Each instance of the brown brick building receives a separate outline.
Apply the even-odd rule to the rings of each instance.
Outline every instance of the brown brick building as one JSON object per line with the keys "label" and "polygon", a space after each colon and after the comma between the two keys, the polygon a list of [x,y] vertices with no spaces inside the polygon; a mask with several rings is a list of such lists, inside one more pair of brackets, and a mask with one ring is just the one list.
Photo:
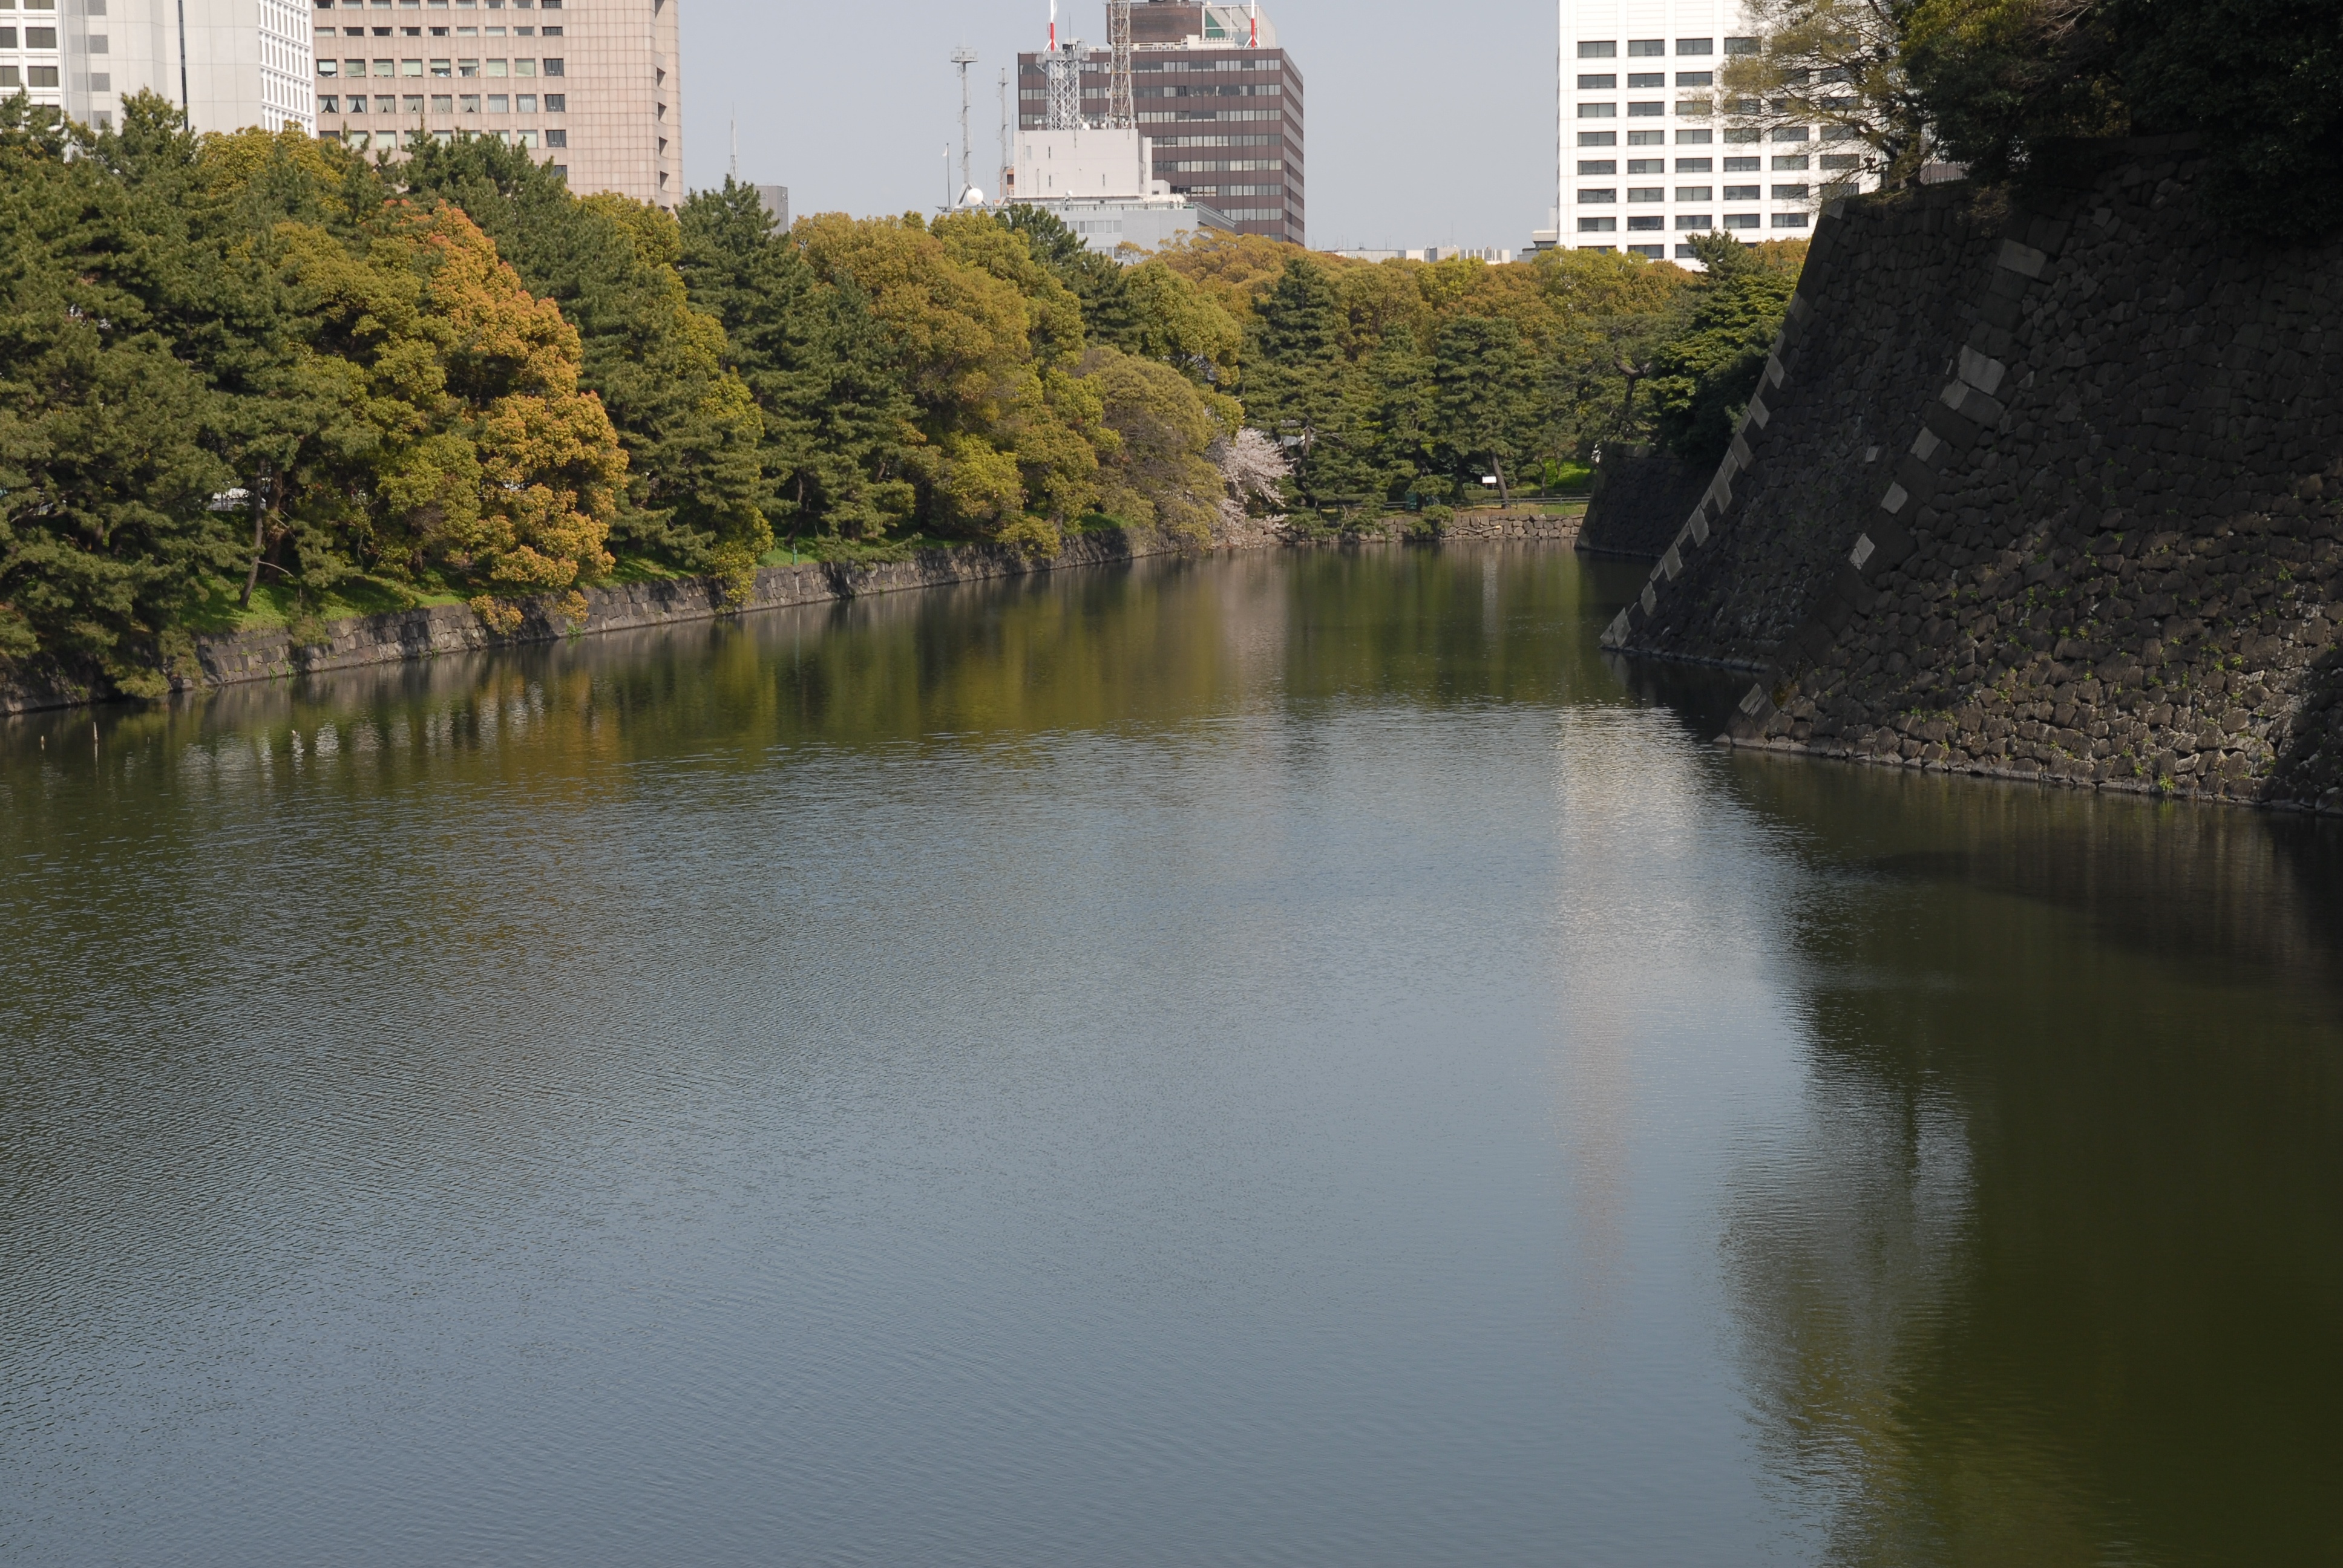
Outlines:
{"label": "brown brick building", "polygon": [[[1132,5],[1133,104],[1141,133],[1148,141],[1152,177],[1227,217],[1238,231],[1306,244],[1303,81],[1267,16],[1242,5],[1190,4],[1178,0],[1139,0]],[[1088,49],[1081,59],[1081,115],[1086,122],[1103,123],[1110,114],[1111,55],[1104,49]],[[1019,126],[1023,129],[1046,129],[1047,85],[1041,54],[1029,52],[1019,59]]]}

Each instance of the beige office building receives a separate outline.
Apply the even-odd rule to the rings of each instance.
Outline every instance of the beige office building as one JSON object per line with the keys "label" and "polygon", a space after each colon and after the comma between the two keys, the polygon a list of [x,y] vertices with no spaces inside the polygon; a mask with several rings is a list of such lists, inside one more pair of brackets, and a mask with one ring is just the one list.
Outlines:
{"label": "beige office building", "polygon": [[[227,130],[257,125],[314,131],[308,0],[0,0],[0,93],[24,85],[36,103],[56,106],[73,119],[104,129],[116,126],[122,102],[141,90],[156,92],[186,110],[198,131]],[[52,52],[45,58],[35,51],[45,42]]]}
{"label": "beige office building", "polygon": [[317,132],[364,151],[403,150],[425,136],[445,139],[462,133],[494,135],[557,167],[579,192],[611,191],[672,208],[682,197],[678,0],[320,0],[315,7]]}

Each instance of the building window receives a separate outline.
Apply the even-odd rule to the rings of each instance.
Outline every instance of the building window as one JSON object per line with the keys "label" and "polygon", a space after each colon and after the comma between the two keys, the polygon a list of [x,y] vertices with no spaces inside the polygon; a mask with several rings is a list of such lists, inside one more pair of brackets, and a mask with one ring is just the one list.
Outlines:
{"label": "building window", "polygon": [[504,114],[508,112],[509,99],[507,95],[489,95],[487,99],[488,112],[491,114]]}
{"label": "building window", "polygon": [[483,75],[491,78],[502,78],[508,76],[508,62],[504,59],[486,59],[483,64]]}
{"label": "building window", "polygon": [[402,107],[404,112],[410,116],[420,116],[424,109],[424,97],[420,95],[409,95],[405,96]]}
{"label": "building window", "polygon": [[1657,101],[1647,102],[1631,101],[1628,106],[1629,117],[1660,117],[1665,115],[1665,105]]}
{"label": "building window", "polygon": [[548,57],[542,61],[542,75],[549,77],[558,77],[565,75],[565,61],[558,57]]}
{"label": "building window", "polygon": [[1820,166],[1825,170],[1852,171],[1861,168],[1862,159],[1858,155],[1824,155],[1820,159]]}
{"label": "building window", "polygon": [[1809,168],[1808,159],[1805,155],[1775,156],[1772,161],[1772,169],[1775,172],[1802,172]]}
{"label": "building window", "polygon": [[1809,216],[1804,213],[1778,213],[1772,216],[1772,227],[1779,229],[1805,229],[1809,224]]}
{"label": "building window", "polygon": [[1580,41],[1577,46],[1578,57],[1584,59],[1604,58],[1615,58],[1617,54],[1616,41]]}
{"label": "building window", "polygon": [[56,48],[56,30],[53,28],[27,27],[25,31],[25,47],[29,50],[48,50]]}
{"label": "building window", "polygon": [[534,59],[516,59],[513,63],[514,69],[513,73],[516,77],[533,78],[537,74],[538,62]]}
{"label": "building window", "polygon": [[1643,176],[1662,175],[1666,172],[1666,160],[1663,158],[1636,158],[1628,160],[1627,171],[1630,176]]}
{"label": "building window", "polygon": [[1631,232],[1657,231],[1664,228],[1665,219],[1660,216],[1631,216],[1627,221],[1627,227]]}
{"label": "building window", "polygon": [[317,100],[318,111],[323,114],[335,114],[339,112],[337,96],[334,95],[321,95]]}
{"label": "building window", "polygon": [[1687,186],[1676,187],[1676,201],[1684,203],[1714,201],[1713,187]]}
{"label": "building window", "polygon": [[1665,87],[1667,80],[1665,72],[1656,73],[1631,73],[1628,76],[1628,85],[1631,90],[1662,88]]}
{"label": "building window", "polygon": [[1618,171],[1616,159],[1583,159],[1578,162],[1577,172],[1582,176],[1615,175]]}
{"label": "building window", "polygon": [[536,95],[517,95],[515,100],[516,112],[522,114],[535,114],[538,110],[538,100]]}
{"label": "building window", "polygon": [[1577,223],[1578,233],[1612,233],[1617,230],[1617,218],[1611,216],[1581,216]]}
{"label": "building window", "polygon": [[1629,146],[1654,146],[1665,145],[1666,134],[1664,130],[1649,129],[1630,131],[1627,135]]}
{"label": "building window", "polygon": [[1729,36],[1725,39],[1725,53],[1729,55],[1752,55],[1761,53],[1762,39],[1753,36]]}
{"label": "building window", "polygon": [[1604,118],[1616,117],[1616,105],[1610,103],[1583,103],[1578,106],[1578,116],[1582,118]]}
{"label": "building window", "polygon": [[59,67],[34,65],[26,68],[28,81],[27,85],[32,87],[55,87],[59,85]]}
{"label": "building window", "polygon": [[458,75],[464,78],[475,78],[480,75],[480,65],[477,59],[458,59]]}
{"label": "building window", "polygon": [[1649,187],[1628,187],[1627,199],[1630,204],[1656,204],[1665,201],[1664,187],[1653,186]]}
{"label": "building window", "polygon": [[1713,172],[1713,160],[1705,157],[1693,158],[1678,158],[1674,168],[1678,174],[1708,174]]}
{"label": "building window", "polygon": [[1680,88],[1690,87],[1708,87],[1714,85],[1714,73],[1705,71],[1679,71],[1675,75],[1675,85]]}
{"label": "building window", "polygon": [[1715,54],[1715,39],[1708,37],[1695,38],[1678,38],[1675,51],[1679,56],[1704,56]]}
{"label": "building window", "polygon": [[1726,230],[1745,229],[1757,229],[1760,226],[1760,215],[1754,213],[1726,214],[1724,218],[1724,226]]}
{"label": "building window", "polygon": [[433,95],[430,99],[431,112],[436,115],[448,115],[454,113],[454,97],[449,95]]}
{"label": "building window", "polygon": [[1616,89],[1617,78],[1615,74],[1581,74],[1577,79],[1578,90],[1586,91],[1591,90],[1608,91]]}
{"label": "building window", "polygon": [[460,112],[468,115],[476,115],[481,113],[482,104],[481,96],[477,94],[460,95],[458,107]]}
{"label": "building window", "polygon": [[1733,156],[1724,159],[1724,171],[1729,173],[1756,172],[1762,167],[1762,158],[1747,156]]}
{"label": "building window", "polygon": [[1772,198],[1776,201],[1803,201],[1808,199],[1809,186],[1803,184],[1775,184],[1772,190]]}
{"label": "building window", "polygon": [[1674,227],[1680,231],[1707,232],[1715,228],[1712,215],[1679,215],[1675,219]]}
{"label": "building window", "polygon": [[555,127],[545,130],[545,145],[550,148],[566,148],[568,145],[567,128]]}
{"label": "building window", "polygon": [[1630,40],[1628,44],[1628,54],[1630,57],[1651,57],[1664,56],[1666,53],[1665,39],[1646,39],[1643,40]]}
{"label": "building window", "polygon": [[1657,245],[1632,245],[1625,247],[1628,253],[1637,255],[1651,260],[1664,259],[1665,255],[1665,246]]}
{"label": "building window", "polygon": [[1609,204],[1617,202],[1616,187],[1593,187],[1579,189],[1576,198],[1583,204]]}
{"label": "building window", "polygon": [[[318,59],[315,65],[318,76],[330,78],[337,75],[338,63],[331,59]],[[0,29],[0,46],[14,46],[14,30]]]}
{"label": "building window", "polygon": [[1577,145],[1583,147],[1608,147],[1616,146],[1616,133],[1609,131],[1582,132],[1578,135]]}
{"label": "building window", "polygon": [[1774,127],[1771,140],[1776,143],[1804,143],[1809,139],[1808,128],[1805,126],[1782,126]]}
{"label": "building window", "polygon": [[1697,259],[1697,252],[1694,246],[1688,244],[1680,244],[1675,246],[1674,255],[1679,259]]}
{"label": "building window", "polygon": [[566,182],[568,172],[568,166],[560,164],[552,164],[548,166],[554,176]]}
{"label": "building window", "polygon": [[412,77],[418,78],[424,75],[424,62],[420,59],[402,59],[399,63],[399,75],[403,77]]}
{"label": "building window", "polygon": [[1729,202],[1756,201],[1762,199],[1762,186],[1755,185],[1732,185],[1723,187],[1723,200]]}
{"label": "building window", "polygon": [[15,65],[0,65],[0,87],[16,87],[22,85],[19,69]]}
{"label": "building window", "polygon": [[1679,129],[1675,134],[1675,142],[1681,146],[1708,146],[1713,142],[1713,132],[1707,128],[1695,129]]}
{"label": "building window", "polygon": [[544,107],[548,113],[566,113],[566,94],[548,94],[544,96]]}
{"label": "building window", "polygon": [[450,61],[444,59],[434,59],[429,62],[429,75],[435,78],[447,78],[451,76],[452,73]]}
{"label": "building window", "polygon": [[538,133],[534,129],[522,129],[514,134],[517,138],[515,145],[526,149],[535,149],[538,145]]}

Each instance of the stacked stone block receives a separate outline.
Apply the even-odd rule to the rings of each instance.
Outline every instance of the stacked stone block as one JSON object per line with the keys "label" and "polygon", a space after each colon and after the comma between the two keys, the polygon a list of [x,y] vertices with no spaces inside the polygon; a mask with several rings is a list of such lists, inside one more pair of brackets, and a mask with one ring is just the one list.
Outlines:
{"label": "stacked stone block", "polygon": [[[1783,624],[1701,617],[1715,593],[1677,596],[1683,573],[1656,575],[1641,614],[1614,624],[1613,641],[1630,651],[1746,663],[1764,670],[1731,729],[1735,741],[1925,769],[2343,809],[2343,678],[2334,647],[2343,550],[2343,248],[2247,255],[2200,221],[2195,186],[2202,174],[2185,144],[2132,143],[2106,172],[2003,215],[1985,280],[1963,313],[1923,410],[1896,398],[1909,424],[1889,464],[1871,465],[1868,500],[1838,511],[1839,558],[1826,566],[1775,516],[1718,512],[1710,532],[1735,528],[1735,556],[1792,562]],[[1752,444],[1741,464],[1807,470],[1836,506],[1832,453],[1807,444]],[[1758,431],[1822,388],[1804,380],[1793,327]],[[1837,235],[1895,243],[1915,235],[1840,219]]]}

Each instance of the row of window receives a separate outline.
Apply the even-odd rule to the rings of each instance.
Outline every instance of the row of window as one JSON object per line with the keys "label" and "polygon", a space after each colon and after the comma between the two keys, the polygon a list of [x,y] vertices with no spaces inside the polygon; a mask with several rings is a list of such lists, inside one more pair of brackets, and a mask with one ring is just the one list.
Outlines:
{"label": "row of window", "polygon": [[[1717,228],[1713,215],[1677,215],[1673,226],[1679,231],[1706,232]],[[1580,216],[1577,226],[1580,233],[1617,233],[1620,221],[1614,216]],[[1765,215],[1754,213],[1725,214],[1723,227],[1729,230],[1758,228],[1765,225]],[[1776,229],[1805,229],[1810,226],[1810,216],[1803,211],[1771,214],[1770,226]],[[1625,227],[1632,232],[1662,232],[1670,226],[1664,217],[1655,215],[1647,216],[1629,216]]]}
{"label": "row of window", "polygon": [[[1666,145],[1670,137],[1664,129],[1631,130],[1626,133],[1627,146],[1657,146]],[[1619,145],[1619,133],[1613,131],[1580,131],[1576,140],[1581,148],[1614,147]],[[1715,133],[1705,128],[1675,130],[1674,139],[1678,146],[1711,146],[1717,140]],[[1728,144],[1752,144],[1762,140],[1756,128],[1727,128],[1722,139]],[[1805,127],[1776,127],[1775,143],[1783,144],[1806,143]],[[1840,126],[1828,126],[1821,139],[1825,142],[1843,142],[1855,139],[1851,129]],[[1824,155],[1827,156],[1854,157],[1857,155]]]}
{"label": "row of window", "polygon": [[1173,194],[1212,196],[1215,196],[1239,197],[1281,196],[1285,193],[1282,185],[1255,185],[1201,186],[1173,185]]}
{"label": "row of window", "polygon": [[1258,172],[1282,172],[1283,159],[1162,160],[1159,158],[1154,166],[1159,174],[1179,171],[1196,173]]}
{"label": "row of window", "polygon": [[[1581,74],[1577,79],[1577,89],[1581,91],[1614,91],[1618,89],[1620,78],[1614,74]],[[1625,77],[1628,89],[1661,89],[1669,86],[1668,74],[1664,72],[1652,73],[1631,73]],[[1705,71],[1681,71],[1674,74],[1674,85],[1678,87],[1706,87],[1715,85],[1714,73]]]}
{"label": "row of window", "polygon": [[[458,136],[484,136],[533,151],[540,146],[539,134],[533,130],[498,132],[399,130],[324,130],[318,133],[321,139],[336,140],[355,150],[411,148],[429,140],[451,146]],[[568,145],[559,133],[545,132],[542,146],[558,148]],[[566,178],[568,170],[565,165],[551,165],[552,173]]]}
{"label": "row of window", "polygon": [[[1738,126],[1726,128],[1725,138],[1727,142],[1755,142],[1769,139],[1775,142],[1797,143],[1814,139],[1809,126],[1778,126],[1772,127],[1768,136],[1761,127]],[[1577,104],[1577,116],[1581,120],[1619,118],[1617,103],[1596,101]],[[1627,117],[1654,118],[1665,117],[1669,108],[1664,100],[1627,102]],[[1856,133],[1848,126],[1823,126],[1825,140],[1852,140]],[[1696,104],[1681,106],[1681,112],[1688,117],[1708,117],[1708,105]]]}
{"label": "row of window", "polygon": [[[24,48],[30,50],[53,50],[57,48],[57,33],[54,27],[28,27],[24,29]],[[17,48],[17,29],[14,27],[0,27],[0,48]]]}
{"label": "row of window", "polygon": [[[512,8],[519,10],[532,9],[558,10],[563,8],[565,0],[511,0]],[[343,9],[355,10],[367,8],[369,0],[338,0]],[[481,0],[454,0],[454,9],[478,9]],[[399,9],[415,10],[423,8],[418,0],[397,0]],[[492,11],[506,9],[507,0],[486,0],[486,8]],[[324,12],[333,9],[335,0],[316,0],[315,10]],[[427,0],[430,9],[449,9],[449,0]],[[371,0],[372,9],[391,9],[391,0]]]}
{"label": "row of window", "polygon": [[23,67],[24,81],[19,80],[19,66],[0,65],[0,88],[32,87],[56,88],[59,85],[59,67],[37,65]]}
{"label": "row of window", "polygon": [[[567,75],[564,58],[549,57],[545,59],[429,59],[427,75],[436,78],[515,77],[528,78],[539,75],[557,77]],[[379,78],[397,76],[417,78],[426,76],[426,61],[413,58],[398,60],[374,58],[371,75]],[[317,75],[327,78],[367,76],[367,61],[361,59],[337,60],[320,57],[317,62]]]}
{"label": "row of window", "polygon": [[1243,85],[1135,86],[1133,95],[1142,98],[1158,98],[1272,96],[1282,95],[1281,85],[1273,84],[1247,84]]}
{"label": "row of window", "polygon": [[[1716,53],[1715,37],[1677,38],[1675,53],[1680,56],[1709,56]],[[1579,59],[1618,57],[1618,45],[1616,40],[1580,41],[1576,46]],[[1667,55],[1667,39],[1628,40],[1628,57],[1661,57]],[[1727,36],[1724,41],[1726,55],[1755,55],[1761,51],[1761,40],[1753,36]]]}
{"label": "row of window", "polygon": [[[428,97],[429,112],[436,114],[482,114],[484,95],[435,95]],[[539,110],[538,95],[485,95],[486,114],[534,114]],[[425,112],[426,97],[421,95],[376,95],[372,99],[372,113],[386,115],[402,113],[412,116]],[[319,114],[368,114],[368,95],[319,94],[317,103]],[[546,113],[566,113],[566,95],[546,95],[543,101]]]}
{"label": "row of window", "polygon": [[[1662,175],[1668,172],[1668,161],[1664,156],[1626,159],[1627,175]],[[1617,159],[1578,159],[1577,173],[1582,176],[1617,175],[1620,171]],[[1759,156],[1729,156],[1723,159],[1723,173],[1758,173],[1766,161]],[[1677,157],[1674,171],[1679,174],[1706,174],[1714,172],[1715,159],[1704,157]],[[1802,171],[1810,167],[1807,155],[1777,155],[1772,161],[1775,171]],[[1852,156],[1825,155],[1823,167],[1855,167],[1859,160]]]}
{"label": "row of window", "polygon": [[[507,29],[501,26],[453,28],[452,35],[460,38],[477,38],[484,35],[490,38],[518,37],[558,37],[566,35],[564,26],[554,25],[542,28],[521,26]],[[387,38],[394,36],[394,28],[387,26],[372,27],[352,26],[342,29],[342,35],[353,39],[373,36]],[[318,31],[315,35],[321,47],[329,47],[337,34],[329,27]],[[425,29],[419,26],[396,29],[398,35],[419,38],[425,35]],[[436,26],[428,30],[430,37],[447,37],[452,35],[447,26]]]}
{"label": "row of window", "polygon": [[[1728,202],[1764,200],[1764,187],[1758,185],[1724,186],[1721,198],[1713,194],[1716,187],[1703,186],[1675,186],[1674,201],[1681,203],[1704,202],[1717,199]],[[1660,203],[1668,199],[1665,186],[1626,187],[1626,199],[1629,204]],[[1618,202],[1618,187],[1580,188],[1576,200],[1583,205],[1612,204]],[[1809,199],[1810,187],[1804,184],[1775,184],[1771,189],[1773,201],[1804,201]]]}

